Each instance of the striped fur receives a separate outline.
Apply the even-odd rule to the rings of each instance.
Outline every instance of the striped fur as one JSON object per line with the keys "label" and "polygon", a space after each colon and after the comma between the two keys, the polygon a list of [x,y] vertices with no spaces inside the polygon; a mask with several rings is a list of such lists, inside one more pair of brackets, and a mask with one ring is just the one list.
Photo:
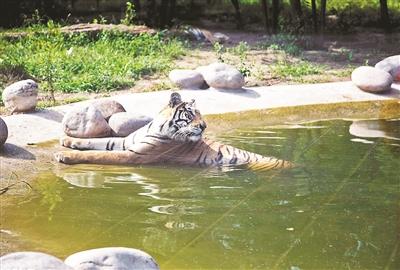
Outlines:
{"label": "striped fur", "polygon": [[60,162],[68,164],[86,163],[103,164],[168,164],[196,166],[229,166],[244,165],[253,170],[264,170],[293,167],[290,162],[271,157],[266,157],[201,137],[206,126],[200,114],[194,107],[194,101],[188,102],[182,102],[179,95],[173,92],[169,105],[149,124],[124,138],[96,138],[84,139],[65,137],[60,140],[62,146],[85,151],[63,151],[56,154],[56,159]]}

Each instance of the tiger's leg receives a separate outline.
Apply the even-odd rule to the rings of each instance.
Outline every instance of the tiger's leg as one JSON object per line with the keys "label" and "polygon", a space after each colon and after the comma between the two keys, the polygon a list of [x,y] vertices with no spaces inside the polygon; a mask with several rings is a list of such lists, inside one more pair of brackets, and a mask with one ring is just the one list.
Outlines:
{"label": "tiger's leg", "polygon": [[66,164],[78,164],[82,163],[99,164],[121,165],[126,164],[142,164],[146,162],[142,159],[143,157],[131,151],[62,151],[55,154],[55,158],[58,162]]}
{"label": "tiger's leg", "polygon": [[116,151],[121,150],[126,150],[127,146],[126,143],[125,138],[118,137],[98,138],[76,138],[65,136],[60,139],[60,145],[66,147],[73,149],[84,150],[105,150],[109,151],[112,150]]}

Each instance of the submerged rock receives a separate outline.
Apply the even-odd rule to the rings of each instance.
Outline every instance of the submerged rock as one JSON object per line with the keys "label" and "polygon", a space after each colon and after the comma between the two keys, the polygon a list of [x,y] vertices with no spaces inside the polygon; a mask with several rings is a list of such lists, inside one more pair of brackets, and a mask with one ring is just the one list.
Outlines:
{"label": "submerged rock", "polygon": [[357,68],[352,72],[351,77],[352,80],[355,85],[362,90],[369,92],[377,93],[386,91],[390,89],[393,82],[393,78],[387,71],[381,70],[377,68],[366,66],[362,66]]}
{"label": "submerged rock", "polygon": [[130,248],[118,247],[109,247],[107,248],[101,248],[84,251],[73,254],[66,258],[65,263],[66,264],[76,270],[92,270],[125,269],[160,270],[154,259],[148,254],[140,250]]}
{"label": "submerged rock", "polygon": [[47,254],[38,252],[17,252],[11,253],[0,257],[0,266],[1,270],[42,270],[46,269],[69,270],[73,270],[73,268],[67,266],[64,262],[57,258]]}
{"label": "submerged rock", "polygon": [[391,74],[393,78],[394,81],[400,82],[400,55],[396,55],[394,56],[388,57],[379,62],[374,66],[377,68],[383,70]]}
{"label": "submerged rock", "polygon": [[12,84],[5,88],[2,94],[2,98],[6,108],[13,113],[16,112],[23,112],[30,111],[34,110],[37,104],[38,86],[36,82],[30,79],[26,80],[22,80]]}
{"label": "submerged rock", "polygon": [[94,101],[92,104],[96,109],[100,111],[106,121],[108,121],[110,117],[114,114],[121,112],[125,112],[126,111],[122,105],[116,101],[107,99],[105,100]]}
{"label": "submerged rock", "polygon": [[125,137],[146,125],[153,120],[152,118],[147,116],[135,114],[125,112],[121,112],[112,115],[109,120],[109,125],[112,130],[113,134],[111,135],[116,136]]}
{"label": "submerged rock", "polygon": [[173,70],[169,73],[169,79],[178,86],[183,89],[203,89],[206,84],[204,79],[200,72],[194,70],[177,69]]}
{"label": "submerged rock", "polygon": [[73,109],[66,113],[62,121],[63,130],[68,136],[81,138],[100,137],[104,137],[111,136],[112,132],[110,127],[100,111],[91,105],[87,105],[89,106],[80,107]]}
{"label": "submerged rock", "polygon": [[202,66],[196,69],[198,71],[203,75],[204,79],[209,86],[218,89],[241,89],[244,85],[245,81],[244,80],[244,76],[234,67],[224,63],[214,63],[207,66]]}
{"label": "submerged rock", "polygon": [[8,129],[6,124],[2,118],[0,116],[0,148],[4,145],[8,137]]}

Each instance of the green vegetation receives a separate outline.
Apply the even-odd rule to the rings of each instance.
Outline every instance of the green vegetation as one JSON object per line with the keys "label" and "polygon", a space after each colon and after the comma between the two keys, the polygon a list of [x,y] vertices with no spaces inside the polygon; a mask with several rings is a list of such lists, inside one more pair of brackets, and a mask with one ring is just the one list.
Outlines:
{"label": "green vegetation", "polygon": [[279,78],[283,78],[289,80],[301,81],[301,77],[309,75],[314,75],[321,74],[323,70],[321,66],[313,64],[307,61],[291,62],[285,60],[283,61],[279,61],[271,66],[271,71],[273,75]]}
{"label": "green vegetation", "polygon": [[59,26],[50,21],[45,25],[34,25],[27,28],[26,35],[10,39],[4,32],[0,34],[0,88],[11,81],[13,75],[20,78],[31,77],[41,82],[41,89],[48,91],[77,92],[96,92],[114,90],[133,85],[137,79],[144,75],[165,71],[171,67],[172,60],[185,52],[183,43],[175,39],[168,39],[160,33],[154,35],[142,34],[135,36],[127,33],[106,31],[101,32],[95,35],[66,33],[62,33]]}

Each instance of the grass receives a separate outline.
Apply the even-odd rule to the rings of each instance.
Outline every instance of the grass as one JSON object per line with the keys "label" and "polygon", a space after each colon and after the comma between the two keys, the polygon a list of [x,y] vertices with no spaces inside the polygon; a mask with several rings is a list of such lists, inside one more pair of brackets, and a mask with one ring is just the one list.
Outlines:
{"label": "grass", "polygon": [[293,63],[285,60],[283,60],[271,65],[271,71],[272,75],[278,78],[284,79],[286,80],[301,81],[302,77],[304,76],[321,74],[323,71],[323,67],[318,65],[313,64],[307,61],[301,61]]}
{"label": "grass", "polygon": [[164,71],[171,68],[172,60],[185,53],[185,48],[182,42],[176,39],[169,39],[160,34],[151,35],[145,34],[135,36],[127,33],[105,31],[93,36],[84,33],[78,34],[69,34],[61,33],[60,27],[51,22],[46,25],[35,25],[26,29],[28,34],[17,39],[10,40],[0,33],[0,88],[12,80],[9,75],[10,71],[17,70],[25,76],[32,77],[40,82],[40,89],[47,91],[53,90],[67,93],[78,92],[98,92],[115,90],[131,86],[142,76]]}

